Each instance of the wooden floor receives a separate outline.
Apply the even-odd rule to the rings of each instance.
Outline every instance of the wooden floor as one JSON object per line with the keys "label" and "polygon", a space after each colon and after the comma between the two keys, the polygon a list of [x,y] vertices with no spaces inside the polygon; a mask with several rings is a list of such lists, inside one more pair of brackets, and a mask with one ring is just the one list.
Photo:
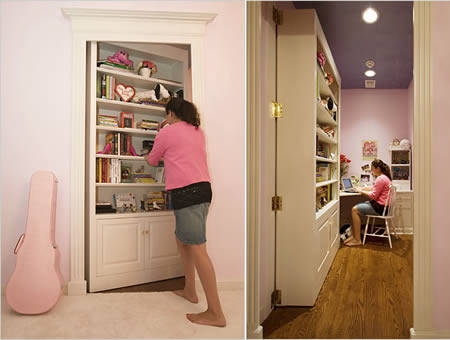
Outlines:
{"label": "wooden floor", "polygon": [[179,290],[184,288],[184,281],[185,283],[184,277],[177,278],[148,283],[146,284],[137,285],[120,288],[104,291],[98,293],[110,293],[139,292],[155,292],[168,291]]}
{"label": "wooden floor", "polygon": [[315,306],[311,308],[299,307],[280,307],[275,309],[263,323],[264,338],[409,338],[409,331],[413,323],[413,241],[411,235],[400,235],[400,239],[393,239],[393,250],[388,247],[387,240],[378,239],[369,241],[364,247],[341,247],[338,251],[336,257],[319,295]]}

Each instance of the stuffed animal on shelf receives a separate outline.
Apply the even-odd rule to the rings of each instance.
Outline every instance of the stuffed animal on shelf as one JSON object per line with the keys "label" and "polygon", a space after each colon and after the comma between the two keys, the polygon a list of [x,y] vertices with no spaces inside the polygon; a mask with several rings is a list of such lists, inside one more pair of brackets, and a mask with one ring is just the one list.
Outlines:
{"label": "stuffed animal on shelf", "polygon": [[136,93],[133,98],[132,101],[136,103],[148,103],[165,104],[169,101],[171,97],[171,93],[162,85],[161,84],[157,84],[153,90],[149,90]]}
{"label": "stuffed animal on shelf", "polygon": [[150,61],[144,60],[138,64],[138,74],[142,76],[149,77],[151,77],[153,73],[155,73],[157,72],[157,68],[155,64]]}
{"label": "stuffed animal on shelf", "polygon": [[113,63],[124,65],[129,66],[127,67],[133,68],[133,61],[128,58],[128,53],[124,50],[119,50],[112,56],[107,57],[107,60]]}
{"label": "stuffed animal on shelf", "polygon": [[105,136],[105,139],[106,143],[103,151],[100,151],[96,153],[98,154],[111,154],[112,152],[112,142],[113,138],[112,134],[109,134]]}

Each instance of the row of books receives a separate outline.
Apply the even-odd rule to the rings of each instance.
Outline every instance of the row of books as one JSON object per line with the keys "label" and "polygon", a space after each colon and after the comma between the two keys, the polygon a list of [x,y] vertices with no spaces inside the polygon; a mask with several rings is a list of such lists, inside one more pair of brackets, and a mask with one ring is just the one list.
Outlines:
{"label": "row of books", "polygon": [[118,159],[96,158],[96,183],[121,183],[121,163]]}
{"label": "row of books", "polygon": [[101,114],[100,113],[97,117],[97,124],[102,126],[119,127],[118,120],[116,116]]}
{"label": "row of books", "polygon": [[115,100],[116,98],[116,94],[115,89],[117,82],[114,76],[102,74],[97,76],[97,97],[100,98],[104,99]]}
{"label": "row of books", "polygon": [[326,181],[328,180],[337,178],[337,167],[333,164],[326,163],[322,162],[317,162],[316,167],[316,180],[317,184],[319,182]]}

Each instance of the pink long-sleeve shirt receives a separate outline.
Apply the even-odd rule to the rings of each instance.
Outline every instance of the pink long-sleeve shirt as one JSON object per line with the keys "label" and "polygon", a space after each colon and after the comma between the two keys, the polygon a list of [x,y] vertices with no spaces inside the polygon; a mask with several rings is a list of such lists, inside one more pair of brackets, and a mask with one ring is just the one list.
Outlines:
{"label": "pink long-sleeve shirt", "polygon": [[164,158],[166,190],[169,190],[186,186],[194,183],[210,181],[210,178],[207,164],[206,153],[205,137],[203,132],[200,128],[196,128],[191,124],[181,121],[167,126],[160,130],[155,139],[153,147],[146,159],[150,165],[156,166],[162,157]]}
{"label": "pink long-sleeve shirt", "polygon": [[379,203],[379,204],[384,206],[388,197],[389,187],[391,185],[391,181],[386,175],[382,174],[376,178],[374,185],[372,188],[372,192],[369,193],[369,197]]}

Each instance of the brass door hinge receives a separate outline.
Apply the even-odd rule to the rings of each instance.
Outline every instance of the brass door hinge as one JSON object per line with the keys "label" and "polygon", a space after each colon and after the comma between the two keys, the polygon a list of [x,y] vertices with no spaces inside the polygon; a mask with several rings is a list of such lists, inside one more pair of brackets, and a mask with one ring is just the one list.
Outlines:
{"label": "brass door hinge", "polygon": [[282,210],[282,197],[280,196],[273,196],[272,199],[272,210],[274,211],[278,211]]}
{"label": "brass door hinge", "polygon": [[275,7],[273,7],[273,20],[276,25],[281,25],[282,23],[282,11],[278,9]]}
{"label": "brass door hinge", "polygon": [[274,101],[272,103],[272,117],[275,118],[282,118],[283,116],[283,108],[282,104]]}
{"label": "brass door hinge", "polygon": [[271,295],[271,305],[272,307],[276,305],[280,305],[281,303],[281,290],[274,290]]}

